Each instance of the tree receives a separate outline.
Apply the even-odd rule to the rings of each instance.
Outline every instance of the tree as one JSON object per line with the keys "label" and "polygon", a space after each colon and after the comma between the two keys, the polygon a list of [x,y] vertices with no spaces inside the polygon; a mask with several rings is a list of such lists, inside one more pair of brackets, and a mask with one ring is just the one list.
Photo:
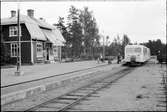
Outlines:
{"label": "tree", "polygon": [[62,47],[62,57],[68,57],[70,54],[70,41],[69,34],[65,25],[64,26],[65,21],[64,23],[64,17],[59,17],[58,23],[56,24],[54,24],[61,32],[66,42],[65,41],[65,46]]}
{"label": "tree", "polygon": [[125,46],[129,44],[130,42],[130,38],[125,34],[124,33],[122,41],[122,45]]}
{"label": "tree", "polygon": [[108,56],[109,55],[116,56],[120,53],[123,57],[124,55],[124,49],[126,45],[130,44],[130,38],[125,34],[124,33],[122,40],[118,34],[115,38],[114,38],[112,43],[111,43],[107,49]]}
{"label": "tree", "polygon": [[88,7],[85,7],[84,10],[80,10],[76,8],[73,6],[72,5],[69,9],[69,13],[67,19],[67,26],[64,25],[64,19],[63,17],[59,17],[59,20],[57,24],[55,24],[57,27],[62,33],[66,41],[65,46],[66,50],[67,48],[66,53],[68,50],[68,56],[77,57],[82,55],[80,54],[84,54],[85,56],[89,56],[94,57],[95,53],[98,51],[97,46],[98,48],[100,44],[99,41],[100,37],[98,33],[99,33],[99,31],[97,25],[96,20],[93,16],[91,11],[88,10]]}
{"label": "tree", "polygon": [[115,37],[113,41],[110,45],[108,49],[108,55],[117,56],[119,53],[122,54],[122,48],[121,41],[119,35],[116,36],[118,37]]}
{"label": "tree", "polygon": [[160,39],[155,40],[157,41],[153,40],[149,40],[148,42],[144,43],[141,44],[144,45],[149,48],[150,48],[151,55],[158,55],[159,50],[161,53],[162,54],[166,54],[166,44],[162,43]]}
{"label": "tree", "polygon": [[83,52],[87,54],[88,55],[94,56],[94,46],[93,46],[95,43],[96,41],[98,44],[99,40],[99,36],[100,37],[98,33],[99,31],[97,27],[96,19],[93,17],[92,12],[88,10],[88,7],[84,7],[84,10],[80,10],[80,22],[82,26],[83,37],[82,38],[83,48]]}
{"label": "tree", "polygon": [[122,54],[124,57],[125,53],[124,52],[125,46],[129,44],[130,42],[130,38],[125,34],[123,35],[122,44]]}
{"label": "tree", "polygon": [[72,53],[71,55],[76,57],[80,56],[81,52],[82,35],[82,29],[81,25],[79,21],[79,10],[77,9],[73,6],[71,6],[69,10],[69,14],[67,20],[68,18],[68,23],[67,25],[69,26],[67,26],[69,34],[69,38],[72,46],[71,45],[72,49]]}

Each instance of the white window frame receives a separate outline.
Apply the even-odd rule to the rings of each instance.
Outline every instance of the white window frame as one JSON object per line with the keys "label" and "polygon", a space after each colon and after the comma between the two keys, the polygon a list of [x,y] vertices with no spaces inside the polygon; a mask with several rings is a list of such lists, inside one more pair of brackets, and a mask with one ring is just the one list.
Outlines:
{"label": "white window frame", "polygon": [[19,53],[18,43],[12,43],[10,44],[11,46],[11,57],[17,57],[17,49]]}
{"label": "white window frame", "polygon": [[37,57],[43,57],[43,47],[42,42],[37,42],[36,45],[36,51]]}
{"label": "white window frame", "polygon": [[54,57],[58,57],[58,47],[56,46],[54,47],[53,48],[53,53]]}
{"label": "white window frame", "polygon": [[[17,26],[9,26],[9,37],[18,36],[17,33],[18,33],[17,28]],[[20,27],[20,37],[21,35],[21,25]]]}

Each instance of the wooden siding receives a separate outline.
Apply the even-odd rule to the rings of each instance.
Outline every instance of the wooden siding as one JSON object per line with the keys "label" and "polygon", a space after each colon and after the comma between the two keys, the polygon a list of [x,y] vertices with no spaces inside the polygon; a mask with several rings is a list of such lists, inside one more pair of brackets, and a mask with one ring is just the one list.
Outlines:
{"label": "wooden siding", "polygon": [[[21,57],[22,63],[31,63],[31,41],[30,43],[31,38],[29,33],[25,25],[26,24],[21,24],[21,41],[24,41],[22,42],[21,43]],[[1,26],[2,30],[3,38],[4,42],[7,47],[8,52],[7,50],[7,52],[11,53],[11,47],[10,43],[15,42],[17,42],[18,38],[17,36],[9,37],[9,27],[12,26],[16,26],[16,24],[12,24],[14,25],[5,25]],[[9,63],[14,64],[18,63],[17,62],[17,57],[11,57],[9,61]]]}
{"label": "wooden siding", "polygon": [[[17,36],[9,37],[9,27],[12,26],[16,26],[16,24],[14,25],[3,25],[2,27],[2,31],[4,38],[3,36],[5,42],[6,41],[17,41],[18,39],[18,37]],[[26,24],[21,24],[21,41],[30,41],[31,39],[31,37],[25,25]]]}
{"label": "wooden siding", "polygon": [[21,49],[22,47],[21,51],[22,59],[22,63],[31,63],[31,42],[25,42],[21,44]]}
{"label": "wooden siding", "polygon": [[[22,63],[27,63],[31,64],[31,43],[29,42],[23,42],[25,43],[21,43],[21,59]],[[17,57],[10,57],[9,63],[12,64],[16,64],[17,62]],[[7,52],[9,52],[11,56],[11,43],[5,43],[5,44],[7,48]]]}
{"label": "wooden siding", "polygon": [[[22,29],[21,33],[22,37],[21,35],[21,42],[22,40],[21,47],[22,63],[27,63],[32,64],[32,62],[36,63],[40,62],[44,62],[46,59],[47,53],[46,51],[48,47],[49,49],[49,60],[54,60],[55,57],[53,53],[51,53],[53,49],[52,43],[47,44],[45,43],[49,43],[47,41],[43,41],[37,40],[32,39],[32,46],[31,45],[31,36],[29,32],[24,23],[22,23],[21,26],[21,31]],[[13,25],[15,24],[11,25],[5,25],[1,26],[2,30],[3,38],[4,42],[7,46],[8,50],[9,53],[11,49],[10,43],[13,42],[17,42],[18,38],[17,36],[11,37],[9,37],[9,26],[17,26],[15,25],[17,24]],[[42,42],[43,46],[43,56],[39,57],[37,57],[37,50],[36,43],[37,41]],[[17,57],[11,57],[9,61],[10,63],[15,64],[17,63]],[[58,56],[61,54],[57,54]],[[58,50],[59,52],[59,47]],[[33,57],[32,59],[30,58]],[[32,49],[30,48],[32,47]],[[31,54],[32,53],[34,54]]]}

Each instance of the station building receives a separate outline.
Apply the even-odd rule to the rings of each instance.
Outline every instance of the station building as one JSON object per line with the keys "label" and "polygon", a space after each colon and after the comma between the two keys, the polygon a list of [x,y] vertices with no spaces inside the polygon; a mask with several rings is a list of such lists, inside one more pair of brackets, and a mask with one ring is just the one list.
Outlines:
{"label": "station building", "polygon": [[[27,63],[32,64],[42,62],[40,63],[47,62],[52,62],[61,60],[61,48],[64,44],[65,41],[60,31],[54,26],[47,23],[43,18],[37,19],[34,16],[34,10],[28,8],[27,12],[27,16],[25,15],[21,15],[20,13],[20,26],[21,46],[21,59],[22,63]],[[17,62],[17,52],[18,46],[17,41],[18,43],[17,26],[17,18],[16,11],[11,10],[11,17],[7,18],[2,18],[1,21],[1,39],[7,48],[7,52],[9,52],[10,56],[10,63],[14,63],[13,64]]]}

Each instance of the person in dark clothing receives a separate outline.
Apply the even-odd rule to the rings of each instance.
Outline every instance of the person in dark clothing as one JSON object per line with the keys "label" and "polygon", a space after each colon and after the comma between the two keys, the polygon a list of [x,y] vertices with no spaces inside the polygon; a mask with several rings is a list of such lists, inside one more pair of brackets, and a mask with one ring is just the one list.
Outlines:
{"label": "person in dark clothing", "polygon": [[117,64],[119,64],[121,60],[120,52],[117,57]]}

